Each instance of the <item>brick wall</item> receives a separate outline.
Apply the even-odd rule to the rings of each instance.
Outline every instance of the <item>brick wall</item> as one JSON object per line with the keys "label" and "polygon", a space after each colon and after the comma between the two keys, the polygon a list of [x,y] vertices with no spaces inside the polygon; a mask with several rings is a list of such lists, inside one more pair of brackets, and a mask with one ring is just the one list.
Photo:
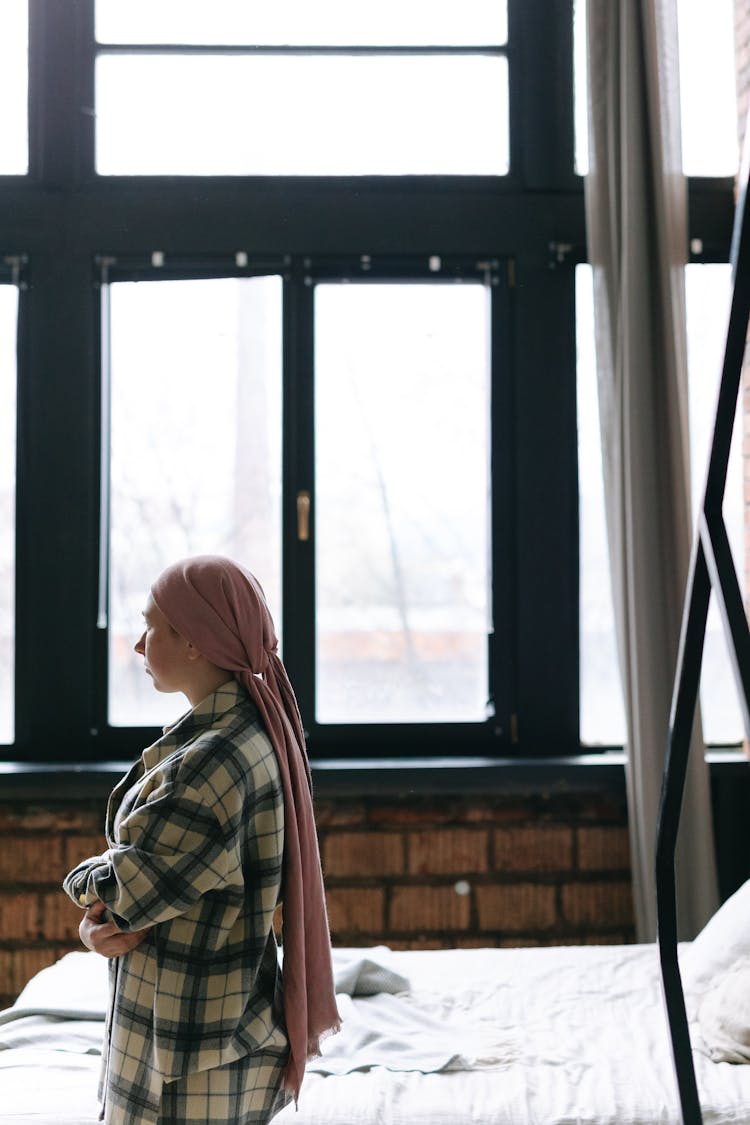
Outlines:
{"label": "brick wall", "polygon": [[[634,937],[625,802],[597,797],[537,797],[533,798],[361,800],[317,801],[316,809],[333,939],[336,944],[363,945],[385,943],[397,948],[630,942]],[[59,890],[63,875],[82,858],[102,851],[103,801],[72,804],[0,804],[0,1008],[8,1005],[33,974],[79,944],[77,931],[80,913]]]}
{"label": "brick wall", "polygon": [[103,838],[104,806],[96,801],[81,805],[40,807],[36,806],[0,804],[0,1008],[10,1003],[31,976],[70,950],[81,948],[77,931],[81,913],[59,889],[63,875],[82,858],[100,852],[105,846]]}
{"label": "brick wall", "polygon": [[633,941],[633,923],[626,813],[620,802],[589,798],[539,796],[534,798],[368,800],[344,803],[318,802],[317,815],[332,934],[337,944],[359,945],[382,942],[396,948],[609,942]]}

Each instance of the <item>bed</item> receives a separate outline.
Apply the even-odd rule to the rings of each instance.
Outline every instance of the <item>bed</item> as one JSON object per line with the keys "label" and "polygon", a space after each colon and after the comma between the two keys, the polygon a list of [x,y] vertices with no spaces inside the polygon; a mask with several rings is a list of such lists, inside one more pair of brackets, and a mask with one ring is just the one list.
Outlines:
{"label": "bed", "polygon": [[[661,988],[657,945],[394,951],[384,948],[334,950],[334,969],[344,1030],[324,1044],[323,1056],[309,1065],[296,1114],[290,1105],[274,1121],[285,1125],[499,1125],[678,1125],[680,1114]],[[70,953],[31,980],[12,1008],[0,1014],[0,1125],[94,1125],[98,1116],[95,1095],[106,999],[106,962],[92,953]],[[738,1125],[750,1118],[750,1060],[750,881],[729,899],[694,942],[679,947],[698,1086],[706,1125]]]}

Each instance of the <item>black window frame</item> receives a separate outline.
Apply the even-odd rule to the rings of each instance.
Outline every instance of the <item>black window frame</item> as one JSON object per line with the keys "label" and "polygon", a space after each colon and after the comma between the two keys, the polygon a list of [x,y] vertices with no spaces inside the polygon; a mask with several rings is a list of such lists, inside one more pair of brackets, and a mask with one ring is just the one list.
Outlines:
{"label": "black window frame", "polygon": [[[94,172],[94,0],[29,0],[29,175],[0,177],[0,246],[29,259],[19,319],[16,671],[16,741],[0,750],[0,760],[95,762],[133,757],[153,733],[151,729],[108,730],[102,726],[102,654],[96,628],[99,576],[100,391],[98,342],[101,259],[148,259],[155,250],[184,265],[247,251],[251,258],[280,259],[304,275],[306,261],[359,261],[364,254],[387,269],[398,258],[426,261],[431,255],[507,263],[508,411],[511,434],[502,456],[513,456],[502,517],[513,530],[507,551],[509,633],[493,660],[505,689],[498,732],[478,743],[464,730],[377,728],[371,735],[355,727],[319,743],[311,731],[311,753],[353,758],[449,754],[455,757],[576,755],[580,752],[578,725],[578,499],[575,384],[575,262],[586,259],[583,181],[574,173],[572,0],[508,0],[508,40],[511,173],[502,177],[102,177]],[[690,180],[690,236],[702,242],[692,260],[727,261],[733,213],[733,180]],[[296,441],[292,420],[285,419],[285,444]],[[294,592],[285,588],[285,615],[294,611]],[[302,364],[301,342],[289,337]]]}

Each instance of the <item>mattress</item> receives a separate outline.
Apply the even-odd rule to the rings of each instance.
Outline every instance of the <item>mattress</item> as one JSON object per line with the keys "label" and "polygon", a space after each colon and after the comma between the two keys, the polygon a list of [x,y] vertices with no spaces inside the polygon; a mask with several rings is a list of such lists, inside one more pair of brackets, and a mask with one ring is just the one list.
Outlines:
{"label": "mattress", "polygon": [[[343,1032],[324,1043],[322,1057],[309,1065],[296,1112],[291,1105],[274,1119],[280,1125],[642,1125],[678,1125],[680,1118],[667,1024],[662,1001],[657,947],[651,945],[392,952],[388,950],[335,950],[335,966]],[[10,1012],[0,1015],[0,1124],[94,1125],[98,1115],[95,1096],[106,993],[106,963],[94,954],[73,953],[34,978]],[[739,1125],[750,1120],[750,1066],[712,1061],[697,1024],[692,1025],[696,1073],[705,1125]]]}

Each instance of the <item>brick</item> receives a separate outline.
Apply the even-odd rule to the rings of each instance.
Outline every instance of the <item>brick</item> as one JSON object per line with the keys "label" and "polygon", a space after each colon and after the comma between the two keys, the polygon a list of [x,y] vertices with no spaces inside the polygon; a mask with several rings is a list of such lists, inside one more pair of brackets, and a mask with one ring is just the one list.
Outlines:
{"label": "brick", "polygon": [[628,829],[623,826],[592,826],[577,828],[578,866],[581,870],[615,870],[630,871],[630,850]]}
{"label": "brick", "polygon": [[366,810],[363,802],[341,805],[331,802],[315,802],[315,819],[318,829],[333,827],[349,827],[361,824],[364,825],[366,821]]}
{"label": "brick", "polygon": [[484,936],[480,937],[464,937],[458,936],[454,943],[456,948],[467,949],[474,949],[490,947],[494,947],[496,943],[493,939],[488,939]]}
{"label": "brick", "polygon": [[52,805],[48,807],[7,805],[0,805],[0,833],[25,831],[32,832],[61,832],[79,830],[85,832],[94,832],[104,824],[105,806],[93,808],[89,807],[82,808]]}
{"label": "brick", "polygon": [[65,871],[60,838],[45,836],[28,836],[20,835],[0,840],[0,881],[8,883],[22,882],[57,883],[62,879]]}
{"label": "brick", "polygon": [[368,809],[368,822],[375,824],[391,824],[396,825],[421,824],[441,824],[448,823],[454,819],[453,801],[439,804],[434,803],[426,804],[381,804],[373,806]]}
{"label": "brick", "polygon": [[40,934],[40,926],[39,903],[37,895],[29,892],[6,892],[0,894],[0,936],[3,940],[18,939],[36,939]]}
{"label": "brick", "polygon": [[510,829],[497,829],[493,834],[494,868],[499,871],[550,871],[571,870],[573,860],[573,829],[566,826],[551,827],[543,826],[529,826]]}
{"label": "brick", "polygon": [[76,835],[65,838],[63,844],[65,874],[85,859],[102,854],[107,848],[105,836],[101,833],[94,835]]}
{"label": "brick", "polygon": [[486,823],[490,824],[507,823],[516,823],[530,819],[534,816],[534,812],[530,805],[525,801],[514,802],[513,804],[500,804],[484,801],[465,808],[461,812],[460,820],[466,823]]}
{"label": "brick", "polygon": [[488,930],[518,932],[550,929],[555,926],[557,920],[555,887],[550,885],[522,883],[518,884],[477,886],[476,894],[480,930]]}
{"label": "brick", "polygon": [[483,830],[460,828],[443,828],[410,833],[407,838],[408,856],[408,873],[413,874],[460,874],[483,873],[488,870],[488,833]]}
{"label": "brick", "polygon": [[396,931],[435,931],[465,929],[469,927],[471,906],[470,896],[457,894],[453,887],[407,886],[393,887],[390,906],[389,929]]}
{"label": "brick", "polygon": [[550,944],[558,944],[555,942],[548,942],[541,938],[531,938],[520,936],[510,936],[496,939],[495,944],[498,948],[536,948],[546,946]]}
{"label": "brick", "polygon": [[326,895],[329,923],[332,934],[354,934],[364,932],[380,932],[384,929],[385,905],[385,894],[383,888],[328,888]]}
{"label": "brick", "polygon": [[363,832],[359,833],[330,833],[323,839],[323,868],[326,876],[379,876],[403,873],[404,867],[404,848],[401,833]]}
{"label": "brick", "polygon": [[448,948],[452,948],[454,944],[452,940],[442,940],[434,938],[421,938],[416,938],[403,940],[397,939],[393,940],[389,940],[388,944],[391,949],[398,950],[438,950]]}
{"label": "brick", "polygon": [[0,994],[11,997],[13,1001],[28,981],[38,972],[56,962],[61,955],[60,949],[45,947],[40,948],[17,950],[0,950]]}
{"label": "brick", "polygon": [[45,939],[75,942],[79,940],[78,927],[82,917],[82,911],[71,902],[63,892],[44,893],[41,897],[42,933]]}
{"label": "brick", "polygon": [[625,930],[603,934],[587,934],[583,937],[574,939],[576,944],[593,945],[615,945],[632,944],[635,939],[633,928]]}
{"label": "brick", "polygon": [[604,929],[616,926],[633,925],[633,906],[630,882],[614,882],[577,883],[569,884],[562,888],[562,910],[565,921],[574,926],[598,927]]}

